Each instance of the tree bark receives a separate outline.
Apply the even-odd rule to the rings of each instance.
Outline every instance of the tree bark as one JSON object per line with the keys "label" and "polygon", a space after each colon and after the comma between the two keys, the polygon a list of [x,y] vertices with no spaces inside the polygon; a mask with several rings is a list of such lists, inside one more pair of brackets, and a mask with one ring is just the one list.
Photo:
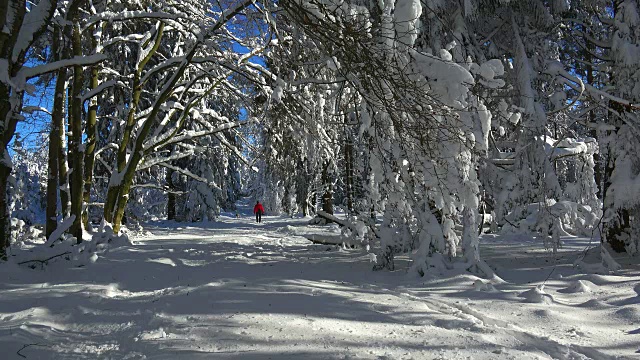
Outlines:
{"label": "tree bark", "polygon": [[[594,35],[587,26],[581,24],[581,29],[584,34],[583,39],[586,49],[581,50],[580,52],[585,61],[585,68],[584,68],[586,79],[586,83],[593,86],[596,86],[594,77],[593,58],[592,54],[596,52],[596,48],[592,41],[590,41],[586,35],[592,36]],[[597,197],[601,199],[604,197],[602,189],[603,185],[602,183],[603,173],[599,153],[595,153],[593,156],[595,165],[594,169],[594,173],[597,190]],[[594,110],[590,110],[588,114],[588,119],[589,123],[594,124],[596,121],[596,115]],[[598,133],[597,129],[592,129],[590,132],[590,136],[598,140]]]}
{"label": "tree bark", "polygon": [[322,197],[322,210],[329,214],[334,214],[333,207],[333,189],[332,182],[330,178],[329,169],[331,162],[329,161],[325,161],[322,174],[322,182],[324,190]]}
{"label": "tree bark", "polygon": [[[625,156],[615,149],[620,147],[619,141],[623,138],[619,133],[625,122],[621,118],[629,115],[626,113],[635,112],[631,107],[612,100],[609,104],[609,108],[617,112],[609,111],[608,118],[608,124],[613,125],[617,130],[603,132],[604,137],[603,141],[606,145],[606,153],[600,155],[606,157],[602,192],[603,196],[603,214],[610,220],[603,224],[604,241],[608,242],[615,252],[626,252],[626,245],[633,235],[631,222],[639,219],[631,217],[631,208],[616,208],[614,201],[609,199],[612,176],[615,168],[619,156]],[[624,85],[633,84],[632,80],[624,77],[616,72],[615,68],[623,68],[628,65],[614,57],[608,79],[608,83],[615,89]],[[629,24],[624,24],[627,16],[623,16],[623,23],[618,24],[617,13],[622,9],[623,2],[614,2],[613,17],[616,21],[614,28],[614,35],[617,31],[626,32],[625,27]],[[638,9],[636,4],[630,1],[627,5],[635,9],[624,9],[625,13],[629,11],[635,14]],[[632,94],[627,94],[632,97],[632,101],[638,98]],[[624,97],[624,93],[616,95]],[[633,41],[628,45],[634,45]],[[636,173],[632,166],[632,171]]]}
{"label": "tree bark", "polygon": [[[76,217],[70,229],[71,235],[75,237],[78,243],[82,243],[82,215],[83,193],[83,150],[81,149],[82,141],[82,102],[80,96],[84,80],[83,71],[83,66],[79,65],[73,65],[73,77],[72,94],[69,99],[71,110],[69,118],[69,125],[71,134],[69,136],[68,157],[72,164],[70,183],[71,205],[70,214]],[[73,41],[73,52],[74,56],[82,56],[82,50],[81,36],[79,26],[76,21],[73,25],[72,43]]]}
{"label": "tree bark", "polygon": [[4,101],[0,101],[0,119],[6,119],[0,122],[0,223],[0,260],[7,260],[6,250],[9,246],[11,233],[9,201],[8,196],[8,189],[9,177],[13,167],[8,150],[8,146],[15,133],[19,115],[22,108],[24,91],[13,91],[1,82],[0,85],[0,99],[7,99]]}
{"label": "tree bark", "polygon": [[[10,213],[8,197],[8,180],[13,167],[7,147],[15,132],[15,113],[22,108],[22,92],[15,94],[16,90],[0,81],[0,260],[7,260],[7,249],[10,245]],[[18,34],[25,16],[26,5],[24,0],[4,2],[0,6],[0,26],[4,29],[9,26],[6,23],[10,7],[15,9],[14,20],[9,32],[0,31],[0,59],[6,60],[7,71],[12,77],[16,73],[24,59],[24,54],[22,54],[20,63],[14,65],[12,58],[13,49],[17,40]]]}
{"label": "tree bark", "polygon": [[[7,195],[7,188],[8,178],[12,168],[4,164],[4,162],[0,162],[0,260],[7,260],[7,255],[6,251],[10,244],[10,225],[9,220],[10,216],[9,211]],[[7,156],[8,154],[5,148],[5,145],[1,139],[0,144],[1,146],[0,151],[4,151]]]}
{"label": "tree bark", "polygon": [[[63,115],[66,79],[66,69],[61,69],[57,71],[54,95],[54,102],[52,112],[52,120],[49,138],[48,161],[47,196],[45,232],[47,240],[57,227],[58,178],[60,172],[59,167],[60,160],[59,157],[63,151],[62,146],[62,129],[64,121]],[[60,29],[56,26],[53,36],[53,47],[52,51],[56,60],[60,60],[60,41],[61,33]]]}
{"label": "tree bark", "polygon": [[175,170],[167,168],[166,179],[169,188],[167,206],[167,220],[176,220],[176,195],[174,191],[175,189],[172,178],[174,171]]}
{"label": "tree bark", "polygon": [[[87,205],[90,201],[91,190],[93,183],[93,179],[95,159],[95,154],[97,138],[97,106],[98,108],[97,96],[93,96],[90,100],[87,117],[86,128],[86,144],[84,158],[84,181],[83,202]],[[99,64],[91,67],[91,74],[89,90],[95,89],[98,85]],[[89,228],[89,222],[88,205],[82,213],[82,221],[86,228]],[[92,43],[94,49],[97,49],[99,40],[94,35]]]}
{"label": "tree bark", "polygon": [[[630,235],[630,218],[628,209],[614,209],[611,205],[607,204],[607,193],[611,185],[611,180],[615,166],[616,156],[610,143],[607,147],[604,174],[602,194],[603,192],[603,212],[605,216],[610,215],[614,216],[609,218],[611,219],[603,224],[603,229],[604,241],[608,242],[613,250],[617,252],[624,252],[626,249],[624,239]],[[617,104],[610,103],[610,106],[616,109]],[[606,136],[616,136],[611,134],[606,134]],[[609,114],[609,118],[612,119],[613,115]]]}
{"label": "tree bark", "polygon": [[[66,93],[67,89],[65,89],[60,100],[60,110],[58,139],[56,139],[60,145],[58,149],[58,155],[56,158],[58,162],[58,181],[60,196],[61,210],[61,214],[64,219],[70,215],[70,198],[69,187],[68,166],[66,149],[64,145],[66,136],[64,114]],[[58,76],[63,78],[66,87],[67,75],[67,69],[59,71]]]}
{"label": "tree bark", "polygon": [[353,145],[349,136],[346,141],[345,148],[345,174],[346,178],[345,185],[346,189],[345,189],[347,200],[347,207],[350,214],[354,212],[354,179],[353,181],[354,173],[354,168]]}

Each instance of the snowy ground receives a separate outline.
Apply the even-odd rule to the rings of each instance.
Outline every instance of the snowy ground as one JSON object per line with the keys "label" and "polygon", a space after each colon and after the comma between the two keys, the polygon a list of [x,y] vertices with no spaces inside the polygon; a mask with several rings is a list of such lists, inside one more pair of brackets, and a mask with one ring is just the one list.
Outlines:
{"label": "snowy ground", "polygon": [[[589,239],[568,238],[556,264],[538,241],[524,237],[483,237],[485,258],[507,282],[491,287],[469,274],[450,274],[444,278],[407,276],[400,258],[397,272],[372,272],[368,257],[360,250],[343,250],[329,245],[316,245],[296,234],[304,231],[302,219],[265,217],[266,224],[254,224],[249,214],[240,219],[223,217],[220,222],[194,225],[159,223],[148,226],[152,235],[134,238],[134,245],[115,248],[90,266],[71,269],[64,260],[51,264],[44,271],[8,264],[0,265],[0,359],[96,359],[157,359],[225,358],[248,359],[331,359],[335,358],[396,359],[590,359],[638,358],[640,351],[640,268],[627,259],[618,258],[628,266],[618,275],[579,275],[571,265]],[[542,292],[535,289],[551,274]]]}

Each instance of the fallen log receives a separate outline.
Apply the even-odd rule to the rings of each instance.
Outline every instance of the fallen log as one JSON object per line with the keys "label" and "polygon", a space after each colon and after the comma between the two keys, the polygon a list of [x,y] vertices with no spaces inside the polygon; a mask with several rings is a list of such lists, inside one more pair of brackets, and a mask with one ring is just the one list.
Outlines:
{"label": "fallen log", "polygon": [[[357,232],[356,227],[353,223],[346,220],[340,219],[333,215],[320,210],[315,214],[318,216],[331,222],[335,222],[342,227],[346,227],[352,231]],[[372,223],[367,227],[372,231],[376,238],[380,238],[378,231]]]}
{"label": "fallen log", "polygon": [[316,216],[321,218],[327,221],[327,223],[334,222],[341,226],[342,227],[349,227],[347,228],[353,229],[353,225],[347,221],[346,220],[342,220],[333,215],[321,210],[317,211]]}
{"label": "fallen log", "polygon": [[356,244],[352,242],[347,238],[343,236],[339,235],[332,236],[332,235],[307,234],[306,234],[301,235],[315,244],[326,245],[344,245],[344,246],[352,249],[359,248],[359,244]]}

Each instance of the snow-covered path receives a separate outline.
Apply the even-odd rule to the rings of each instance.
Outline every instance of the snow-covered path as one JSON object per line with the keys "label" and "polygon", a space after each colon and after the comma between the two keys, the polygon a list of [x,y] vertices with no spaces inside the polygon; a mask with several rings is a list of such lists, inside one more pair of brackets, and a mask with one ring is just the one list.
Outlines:
{"label": "snow-covered path", "polygon": [[[292,234],[292,226],[303,226],[304,220],[265,216],[265,224],[257,225],[248,214],[242,218],[221,217],[220,222],[190,226],[163,222],[148,227],[152,235],[134,238],[134,245],[114,249],[87,268],[67,268],[62,261],[42,271],[3,265],[0,269],[10,279],[0,286],[0,359],[48,359],[107,358],[118,359],[263,358],[322,359],[345,358],[385,359],[590,359],[632,358],[640,348],[639,274],[622,276],[571,275],[570,270],[559,268],[557,277],[547,283],[546,294],[524,298],[517,296],[533,286],[512,281],[489,289],[474,287],[475,276],[461,274],[438,279],[408,277],[404,271],[372,272],[366,253],[315,244]],[[585,285],[589,290],[561,290],[574,284]],[[530,271],[528,264],[513,271]],[[507,266],[509,261],[497,262],[493,266]]]}

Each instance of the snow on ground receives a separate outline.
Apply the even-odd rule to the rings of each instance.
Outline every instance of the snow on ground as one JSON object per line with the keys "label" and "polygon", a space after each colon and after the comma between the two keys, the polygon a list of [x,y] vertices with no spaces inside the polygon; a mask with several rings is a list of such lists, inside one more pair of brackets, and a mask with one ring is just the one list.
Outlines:
{"label": "snow on ground", "polygon": [[264,224],[256,224],[246,212],[242,218],[222,217],[219,222],[201,224],[153,223],[147,227],[152,235],[134,238],[132,245],[112,249],[86,268],[71,268],[64,260],[51,264],[44,271],[8,264],[0,265],[4,280],[0,285],[0,359],[193,359],[288,359],[616,359],[636,358],[640,350],[640,269],[627,258],[625,270],[617,275],[579,275],[571,265],[587,244],[589,239],[567,238],[556,262],[539,240],[523,237],[484,237],[483,256],[506,282],[491,284],[470,274],[449,274],[419,278],[407,275],[400,265],[395,272],[372,272],[368,256],[361,250],[344,250],[337,246],[313,244],[293,230],[304,226],[306,220],[264,216]]}

